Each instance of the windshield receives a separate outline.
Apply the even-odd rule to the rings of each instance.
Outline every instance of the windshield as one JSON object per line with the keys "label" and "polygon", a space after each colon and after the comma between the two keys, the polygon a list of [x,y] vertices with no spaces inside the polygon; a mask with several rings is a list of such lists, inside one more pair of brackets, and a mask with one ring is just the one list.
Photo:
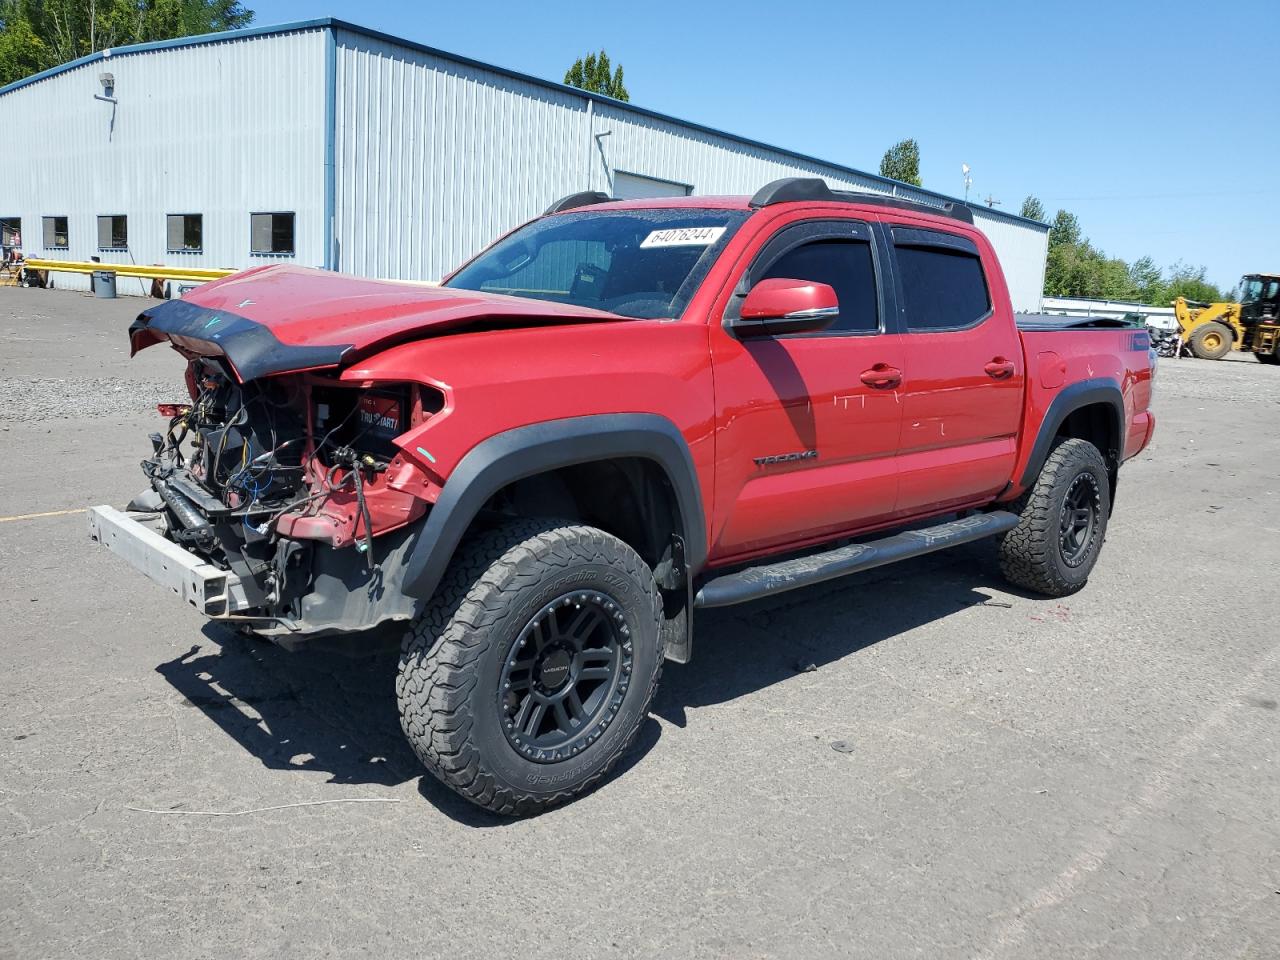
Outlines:
{"label": "windshield", "polygon": [[1240,289],[1239,302],[1243,303],[1252,302],[1260,299],[1262,288],[1262,282],[1259,278],[1253,277],[1244,277],[1240,283]]}
{"label": "windshield", "polygon": [[447,287],[519,296],[600,309],[635,318],[678,318],[713,262],[749,213],[745,211],[687,208],[571,212],[543,218],[520,229],[485,251],[446,282]]}

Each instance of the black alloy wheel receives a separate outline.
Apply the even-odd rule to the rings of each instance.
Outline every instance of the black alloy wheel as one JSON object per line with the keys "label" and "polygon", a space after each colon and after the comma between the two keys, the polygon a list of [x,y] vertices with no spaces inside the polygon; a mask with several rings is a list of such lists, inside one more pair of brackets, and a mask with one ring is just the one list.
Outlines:
{"label": "black alloy wheel", "polygon": [[498,690],[498,707],[504,732],[512,746],[525,757],[539,763],[555,763],[576,754],[600,736],[613,720],[626,692],[632,667],[632,646],[627,625],[619,604],[606,594],[595,590],[567,593],[544,606],[522,630],[507,652]]}
{"label": "black alloy wheel", "polygon": [[1089,556],[1099,524],[1101,495],[1098,482],[1092,473],[1082,472],[1075,477],[1066,493],[1060,515],[1060,530],[1059,545],[1063,560],[1068,566],[1077,567]]}

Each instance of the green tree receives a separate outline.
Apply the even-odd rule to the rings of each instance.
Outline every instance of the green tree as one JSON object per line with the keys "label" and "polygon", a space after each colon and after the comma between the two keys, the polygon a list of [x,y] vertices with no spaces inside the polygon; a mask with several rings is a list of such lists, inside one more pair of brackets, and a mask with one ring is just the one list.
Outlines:
{"label": "green tree", "polygon": [[880,174],[885,177],[918,187],[923,186],[919,171],[920,156],[917,141],[913,139],[905,139],[895,144],[886,151],[880,163]]}
{"label": "green tree", "polygon": [[1049,233],[1049,249],[1063,245],[1079,245],[1082,241],[1082,234],[1080,225],[1077,217],[1066,210],[1059,209],[1056,214]]}
{"label": "green tree", "polygon": [[240,28],[252,22],[254,14],[237,0],[0,0],[0,84],[7,84],[34,73],[109,47]]}
{"label": "green tree", "polygon": [[630,97],[624,83],[623,67],[619,65],[613,70],[607,52],[602,50],[597,54],[590,54],[575,61],[572,67],[565,73],[564,84],[577,88],[606,95],[622,101],[629,101]]}
{"label": "green tree", "polygon": [[0,86],[41,71],[49,60],[49,54],[46,45],[35,32],[30,21],[23,11],[0,5]]}
{"label": "green tree", "polygon": [[1106,299],[1131,301],[1136,299],[1136,289],[1132,281],[1129,265],[1122,259],[1105,257],[1099,250],[1092,277],[1094,292],[1090,295]]}
{"label": "green tree", "polygon": [[1158,305],[1165,297],[1165,284],[1161,270],[1150,257],[1144,256],[1133,263],[1128,269],[1131,286],[1133,287],[1135,299],[1145,304]]}
{"label": "green tree", "polygon": [[1205,266],[1194,267],[1178,261],[1169,269],[1167,281],[1163,291],[1164,305],[1171,303],[1178,295],[1190,300],[1205,302],[1214,302],[1226,299],[1225,293],[1206,279],[1206,270]]}
{"label": "green tree", "polygon": [[1089,247],[1076,243],[1050,243],[1046,262],[1045,294],[1049,296],[1074,297],[1089,297],[1097,295],[1097,253]]}
{"label": "green tree", "polygon": [[1043,205],[1039,199],[1032,195],[1028,195],[1023,202],[1020,211],[1022,217],[1042,222],[1047,222],[1047,217],[1045,209]]}
{"label": "green tree", "polygon": [[1050,248],[1046,263],[1045,295],[1118,300],[1135,300],[1137,292],[1128,265],[1123,259],[1109,257],[1084,240],[1078,243],[1062,243]]}
{"label": "green tree", "polygon": [[[1130,266],[1122,259],[1107,257],[1105,253],[1095,247],[1084,237],[1078,218],[1068,211],[1059,209],[1050,227],[1046,265],[1045,295],[1105,299],[1132,299],[1137,293]],[[1028,202],[1033,201],[1035,197],[1028,197]]]}
{"label": "green tree", "polygon": [[1045,272],[1045,295],[1052,296],[1135,301],[1165,307],[1177,296],[1200,301],[1224,300],[1224,294],[1206,280],[1206,268],[1176,263],[1165,274],[1150,257],[1143,257],[1130,264],[1119,258],[1108,257],[1084,237],[1078,217],[1059,209],[1051,226]]}

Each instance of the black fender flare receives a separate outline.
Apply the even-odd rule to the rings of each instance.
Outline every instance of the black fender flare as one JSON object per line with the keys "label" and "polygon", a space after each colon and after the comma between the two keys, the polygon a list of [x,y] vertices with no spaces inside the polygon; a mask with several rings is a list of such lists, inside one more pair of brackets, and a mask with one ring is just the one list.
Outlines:
{"label": "black fender flare", "polygon": [[[1100,403],[1109,405],[1114,413],[1117,444],[1117,461],[1123,449],[1125,437],[1123,393],[1118,382],[1108,378],[1095,378],[1077,382],[1064,387],[1052,401],[1040,425],[1029,459],[1021,477],[1020,484],[1024,489],[1034,484],[1052,449],[1053,441],[1066,418],[1075,411],[1084,407]],[[1104,460],[1111,451],[1102,450]]]}
{"label": "black fender flare", "polygon": [[651,459],[663,469],[672,486],[680,514],[687,569],[696,572],[704,564],[706,551],[706,525],[696,470],[684,435],[669,419],[655,414],[632,413],[584,416],[544,422],[508,430],[484,440],[468,452],[446,480],[442,492],[428,514],[407,561],[402,590],[410,596],[426,601],[434,593],[468,527],[489,499],[508,484],[547,471],[588,462],[621,458]]}

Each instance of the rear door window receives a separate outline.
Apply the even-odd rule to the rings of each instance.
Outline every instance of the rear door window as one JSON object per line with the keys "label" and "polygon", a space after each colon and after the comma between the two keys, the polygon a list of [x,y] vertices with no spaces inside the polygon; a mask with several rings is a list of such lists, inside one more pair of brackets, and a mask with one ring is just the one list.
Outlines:
{"label": "rear door window", "polygon": [[936,231],[894,227],[892,234],[907,327],[910,331],[923,332],[961,329],[978,324],[991,313],[991,301],[986,279],[976,244],[968,238]]}

